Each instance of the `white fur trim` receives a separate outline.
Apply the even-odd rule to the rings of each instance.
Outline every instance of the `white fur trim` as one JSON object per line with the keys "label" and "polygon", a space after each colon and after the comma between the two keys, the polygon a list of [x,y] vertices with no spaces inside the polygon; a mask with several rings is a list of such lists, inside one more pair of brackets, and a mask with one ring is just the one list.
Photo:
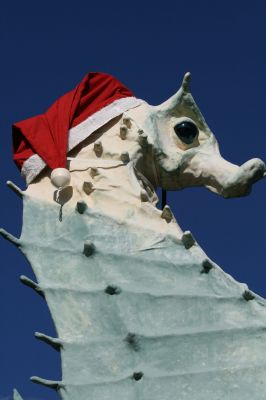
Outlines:
{"label": "white fur trim", "polygon": [[134,97],[128,97],[126,98],[122,98],[115,101],[89,117],[78,125],[73,128],[69,129],[68,151],[72,150],[76,146],[98,129],[115,117],[124,113],[124,112],[141,104],[143,101]]}
{"label": "white fur trim", "polygon": [[[138,106],[143,103],[143,100],[132,97],[127,97],[116,100],[112,103],[95,113],[84,121],[69,130],[68,147],[68,151],[72,150],[76,146],[88,137],[94,132],[101,127],[114,118],[122,114],[129,109],[134,108]],[[21,175],[26,179],[26,183],[29,184],[33,181],[46,166],[45,162],[42,159],[38,154],[34,154],[34,155],[27,159],[22,166]]]}
{"label": "white fur trim", "polygon": [[46,164],[38,154],[35,154],[30,157],[24,162],[21,170],[21,174],[25,179],[27,184],[30,184],[46,166]]}

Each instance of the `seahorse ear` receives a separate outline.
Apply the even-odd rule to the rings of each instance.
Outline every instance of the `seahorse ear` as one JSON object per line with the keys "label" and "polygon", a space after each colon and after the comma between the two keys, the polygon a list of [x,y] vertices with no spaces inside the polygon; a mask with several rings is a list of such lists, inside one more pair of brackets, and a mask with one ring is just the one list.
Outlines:
{"label": "seahorse ear", "polygon": [[188,71],[184,76],[180,89],[171,97],[167,100],[161,104],[157,106],[159,108],[157,109],[163,110],[165,111],[174,109],[180,102],[180,101],[182,94],[191,92],[190,91],[190,87],[189,86],[191,79],[191,75]]}

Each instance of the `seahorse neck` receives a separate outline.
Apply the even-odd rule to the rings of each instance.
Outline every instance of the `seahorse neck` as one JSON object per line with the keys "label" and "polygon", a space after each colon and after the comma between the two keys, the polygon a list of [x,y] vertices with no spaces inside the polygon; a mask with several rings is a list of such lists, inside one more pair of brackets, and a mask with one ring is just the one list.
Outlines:
{"label": "seahorse neck", "polygon": [[[149,228],[155,232],[160,232],[164,235],[170,234],[180,238],[183,233],[174,219],[170,223],[161,217],[163,212],[157,208],[158,199],[154,187],[145,176],[141,174],[141,166],[143,158],[143,149],[138,139],[138,127],[131,126],[125,138],[121,138],[121,125],[123,127],[123,117],[97,131],[97,141],[93,138],[82,146],[73,156],[69,157],[69,168],[71,175],[71,187],[61,192],[61,202],[63,206],[63,218],[76,209],[77,203],[83,202],[89,209],[114,220],[120,223],[140,228],[144,226]],[[59,208],[60,204],[54,202],[54,195],[55,189],[51,183],[49,176],[46,176],[28,187],[27,194],[37,201],[50,203]]]}

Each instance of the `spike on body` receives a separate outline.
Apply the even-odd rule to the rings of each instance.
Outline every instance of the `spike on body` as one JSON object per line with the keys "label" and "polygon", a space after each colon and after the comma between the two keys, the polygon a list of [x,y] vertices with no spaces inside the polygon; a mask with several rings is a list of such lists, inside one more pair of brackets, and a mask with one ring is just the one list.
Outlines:
{"label": "spike on body", "polygon": [[103,148],[102,143],[101,141],[96,141],[94,144],[94,151],[97,157],[101,157],[103,152]]}
{"label": "spike on body", "polygon": [[166,205],[163,210],[161,216],[162,220],[163,219],[168,223],[169,223],[174,219],[173,214],[169,206]]}
{"label": "spike on body", "polygon": [[249,290],[245,290],[242,296],[243,296],[243,297],[246,301],[250,301],[255,299],[256,298],[254,294],[250,291]]}
{"label": "spike on body", "polygon": [[143,188],[140,193],[140,197],[142,202],[147,202],[149,201],[149,197],[147,193]]}
{"label": "spike on body", "polygon": [[89,240],[88,240],[84,243],[84,247],[83,252],[86,257],[89,257],[93,255],[95,251],[95,245]]}
{"label": "spike on body", "polygon": [[122,140],[125,140],[127,136],[127,133],[128,129],[126,125],[121,125],[120,130],[120,136]]}
{"label": "spike on body", "polygon": [[131,119],[128,117],[124,117],[122,120],[123,125],[125,125],[129,130],[132,126]]}
{"label": "spike on body", "polygon": [[13,391],[13,400],[23,400],[21,396],[17,390],[15,388]]}
{"label": "spike on body", "polygon": [[130,159],[129,154],[128,152],[122,152],[120,157],[122,162],[126,164],[129,163]]}
{"label": "spike on body", "polygon": [[78,201],[76,205],[76,209],[79,214],[84,214],[87,208],[87,204],[83,201]]}
{"label": "spike on body", "polygon": [[27,277],[23,275],[21,275],[20,278],[21,283],[25,284],[24,285],[29,287],[33,289],[36,293],[42,297],[44,297],[44,293],[43,291],[38,284]]}
{"label": "spike on body", "polygon": [[99,174],[99,172],[97,168],[91,167],[90,170],[90,176],[93,178]]}
{"label": "spike on body", "polygon": [[22,244],[20,240],[5,230],[6,229],[0,228],[0,235],[5,239],[9,241],[14,244],[14,245],[18,247]]}
{"label": "spike on body", "polygon": [[44,342],[45,343],[46,343],[52,347],[57,351],[61,351],[60,350],[62,346],[62,342],[60,339],[54,338],[51,337],[39,332],[35,332],[35,337],[39,340]]}
{"label": "spike on body", "polygon": [[182,236],[182,241],[186,249],[189,249],[195,244],[195,240],[191,232],[189,231],[185,231]]}
{"label": "spike on body", "polygon": [[83,184],[83,191],[88,195],[90,195],[94,190],[94,188],[92,182],[85,181]]}
{"label": "spike on body", "polygon": [[205,273],[208,274],[214,266],[212,262],[209,260],[207,259],[203,261],[202,264],[202,268],[201,273]]}
{"label": "spike on body", "polygon": [[63,387],[63,386],[62,382],[49,380],[44,379],[37,376],[33,376],[29,379],[34,383],[39,384],[45,386],[45,387],[53,389],[57,391],[61,388]]}
{"label": "spike on body", "polygon": [[11,181],[8,180],[7,182],[7,186],[17,195],[21,198],[23,197],[24,193],[20,188]]}

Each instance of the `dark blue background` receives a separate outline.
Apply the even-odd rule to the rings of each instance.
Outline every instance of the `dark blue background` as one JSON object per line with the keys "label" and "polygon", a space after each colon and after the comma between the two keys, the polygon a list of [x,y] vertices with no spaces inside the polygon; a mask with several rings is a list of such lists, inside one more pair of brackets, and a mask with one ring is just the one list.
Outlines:
{"label": "dark blue background", "polygon": [[[192,92],[209,125],[216,135],[225,158],[240,164],[253,157],[259,157],[266,160],[265,93],[266,80],[265,33],[266,6],[264,1],[172,1],[106,1],[76,1],[10,1],[1,5],[1,92],[1,167],[0,188],[1,192],[0,225],[19,237],[22,215],[21,201],[5,185],[5,180],[10,179],[20,186],[25,186],[12,160],[11,147],[11,123],[45,111],[53,101],[77,84],[87,71],[101,71],[113,74],[135,92],[136,96],[144,99],[151,104],[158,104],[168,98],[179,87],[183,74],[188,70],[192,72]],[[226,271],[261,295],[266,296],[265,248],[266,244],[265,215],[266,179],[256,184],[251,195],[243,199],[223,200],[202,187],[169,194],[169,202],[182,228],[191,230],[207,254]],[[0,314],[1,327],[0,356],[0,399],[9,398],[13,387],[17,387],[25,399],[56,399],[57,395],[53,391],[30,383],[28,377],[35,374],[50,379],[60,378],[60,364],[58,355],[46,345],[35,340],[33,334],[37,330],[53,335],[53,327],[45,303],[29,289],[19,284],[19,275],[24,274],[33,277],[30,268],[21,254],[10,244],[1,239]]]}

